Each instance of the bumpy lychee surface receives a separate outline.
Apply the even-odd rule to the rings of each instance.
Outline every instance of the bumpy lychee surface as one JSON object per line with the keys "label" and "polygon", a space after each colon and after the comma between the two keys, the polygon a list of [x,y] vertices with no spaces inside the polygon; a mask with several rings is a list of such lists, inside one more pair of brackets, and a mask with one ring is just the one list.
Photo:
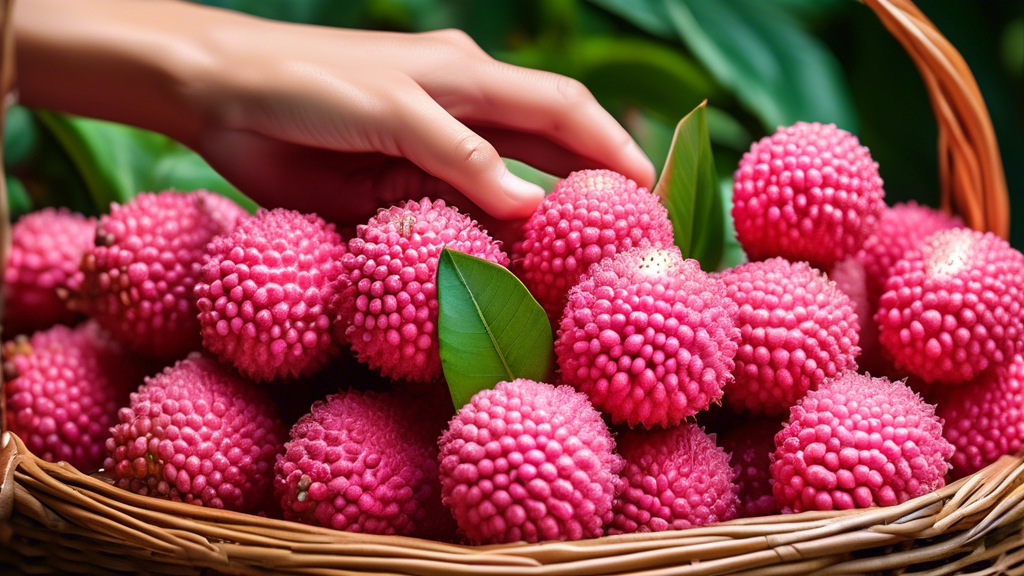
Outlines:
{"label": "bumpy lychee surface", "polygon": [[961,228],[940,231],[928,237],[917,250],[910,251],[893,266],[875,318],[879,331],[879,341],[898,369],[907,371],[928,383],[955,384],[972,380],[988,368],[1008,364],[1015,354],[1024,352],[1024,256],[995,235]]}
{"label": "bumpy lychee surface", "polygon": [[285,518],[341,530],[371,534],[389,534],[438,538],[454,533],[454,523],[441,502],[436,440],[440,431],[424,424],[429,420],[419,411],[389,394],[348,391],[331,396],[314,404],[310,413],[300,418],[291,431],[290,438],[276,464],[275,495],[280,499]]}
{"label": "bumpy lychee surface", "polygon": [[607,170],[586,170],[573,173],[559,182],[524,225],[522,240],[514,244],[512,253],[513,269],[555,323],[562,316],[566,295],[590,266],[603,259],[634,248],[673,244],[673,229],[666,210],[655,195],[623,175]]}
{"label": "bumpy lychee surface", "polygon": [[146,367],[135,360],[94,322],[88,321],[74,328],[58,325],[29,337],[20,336],[3,347],[7,429],[17,434],[35,455],[49,462],[66,461],[81,471],[91,473],[102,465],[105,455],[105,444],[110,428],[117,420],[118,409],[126,403],[130,392],[143,381]]}
{"label": "bumpy lychee surface", "polygon": [[319,370],[339,351],[339,344],[333,334],[332,323],[337,322],[342,288],[347,280],[340,262],[346,247],[333,227],[315,215],[305,215],[290,210],[276,209],[271,211],[261,210],[256,216],[244,219],[232,233],[214,238],[206,248],[206,259],[194,291],[204,347],[255,381],[296,378]]}
{"label": "bumpy lychee surface", "polygon": [[248,218],[252,215],[246,210],[229,198],[219,194],[209,192],[201,196],[206,209],[214,219],[220,221],[223,227],[228,230],[232,230],[243,220]]}
{"label": "bumpy lychee surface", "polygon": [[754,419],[756,420],[739,422],[716,436],[724,452],[730,455],[730,462],[738,489],[739,505],[739,517],[755,517],[775,514],[776,508],[771,484],[770,459],[775,450],[774,436],[781,428],[781,422],[775,419]]}
{"label": "bumpy lychee surface", "polygon": [[951,389],[945,394],[939,397],[937,413],[944,421],[943,435],[956,448],[951,460],[953,477],[958,478],[974,473],[1006,454],[1016,454],[1024,442],[1024,356],[1017,355],[1009,365],[987,371],[974,381]]}
{"label": "bumpy lychee surface", "polygon": [[591,269],[569,293],[555,348],[563,382],[587,394],[596,407],[610,415],[614,423],[670,427],[717,402],[730,379],[740,333],[733,324],[736,307],[726,296],[723,284],[702,271],[695,260],[684,260],[675,246],[667,248],[635,249],[600,262]]}
{"label": "bumpy lychee surface", "polygon": [[80,272],[73,280],[75,306],[96,319],[118,339],[137,352],[162,360],[175,360],[200,347],[200,330],[192,291],[198,279],[206,244],[215,236],[230,232],[225,220],[210,211],[207,202],[212,193],[201,191],[186,193],[166,191],[158,193],[142,193],[124,205],[112,205],[110,213],[101,217],[97,227],[95,245],[88,250],[82,260]]}
{"label": "bumpy lychee surface", "polygon": [[879,219],[878,227],[865,240],[862,248],[855,257],[864,267],[869,300],[872,304],[872,314],[879,298],[882,294],[891,268],[908,250],[917,248],[925,238],[940,230],[964,226],[960,219],[926,206],[919,205],[913,201],[906,203],[899,203],[885,209]]}
{"label": "bumpy lychee surface", "polygon": [[773,492],[777,504],[784,513],[812,510],[847,509],[895,505],[942,487],[954,448],[942,435],[942,423],[933,408],[903,383],[848,372],[827,381],[817,390],[809,392],[791,411],[789,421],[775,437],[776,448],[772,461]]}
{"label": "bumpy lychee surface", "polygon": [[726,286],[727,294],[738,306],[736,324],[741,333],[740,347],[736,355],[735,381],[726,388],[724,398],[732,410],[771,416],[782,415],[808,391],[815,388],[828,378],[857,367],[856,358],[860,351],[858,344],[858,318],[849,297],[822,273],[803,262],[791,263],[780,257],[764,261],[747,263],[722,273],[719,277]]}
{"label": "bumpy lychee surface", "polygon": [[884,375],[891,367],[883,359],[878,343],[878,333],[874,318],[875,306],[868,295],[867,276],[863,264],[855,257],[848,257],[834,266],[828,275],[840,290],[849,297],[857,318],[858,345],[861,351],[857,358],[857,363],[861,371],[867,371],[875,375]]}
{"label": "bumpy lychee surface", "polygon": [[210,507],[246,512],[260,511],[272,492],[275,458],[282,449],[286,431],[274,413],[274,403],[264,392],[211,358],[194,353],[145,382],[131,397],[129,405],[118,412],[118,421],[106,442],[107,456],[103,467],[111,473],[117,486],[144,495]]}
{"label": "bumpy lychee surface", "polygon": [[556,386],[520,379],[500,383],[493,389],[478,392],[456,415],[440,439],[440,471],[443,501],[451,510],[460,529],[471,542],[479,544],[520,541],[569,540],[598,537],[613,518],[612,504],[622,460],[614,451],[615,443],[600,416],[584,395],[567,386]]}
{"label": "bumpy lychee surface", "polygon": [[348,243],[348,253],[342,260],[349,283],[342,299],[341,322],[349,324],[346,333],[351,346],[360,360],[390,378],[424,382],[436,380],[442,375],[437,334],[438,307],[436,277],[438,262],[442,249],[446,248],[507,266],[509,261],[497,243],[469,217],[444,203],[425,198],[419,201],[405,202],[380,211],[368,223],[357,228],[357,236]]}
{"label": "bumpy lychee surface", "polygon": [[715,436],[706,434],[697,424],[687,423],[670,429],[653,431],[629,430],[619,437],[619,452],[626,462],[621,475],[623,487],[614,504],[614,519],[609,533],[652,532],[701,526],[737,518],[739,507],[738,489],[728,454],[715,444]]}
{"label": "bumpy lychee surface", "polygon": [[885,207],[882,180],[867,148],[860,144],[857,137],[832,125],[798,122],[792,126],[779,128],[774,134],[754,143],[749,152],[745,153],[734,176],[733,203],[732,212],[738,239],[752,261],[778,256],[794,261],[806,261],[825,269],[860,249],[866,237],[874,230]]}
{"label": "bumpy lychee surface", "polygon": [[31,333],[59,323],[71,323],[78,317],[60,296],[59,291],[67,287],[67,281],[77,272],[83,253],[92,245],[96,227],[96,220],[62,209],[47,208],[26,215],[17,221],[11,229],[11,244],[3,280],[3,295],[5,304],[4,331],[10,335]]}

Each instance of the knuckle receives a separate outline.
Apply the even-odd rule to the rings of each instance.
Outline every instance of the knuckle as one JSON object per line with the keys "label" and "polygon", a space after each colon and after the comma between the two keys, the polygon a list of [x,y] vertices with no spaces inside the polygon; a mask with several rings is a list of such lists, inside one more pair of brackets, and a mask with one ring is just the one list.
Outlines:
{"label": "knuckle", "polygon": [[425,33],[425,35],[444,44],[454,49],[458,54],[464,56],[467,52],[476,55],[485,53],[472,38],[469,34],[460,29],[450,28]]}
{"label": "knuckle", "polygon": [[575,79],[563,76],[559,76],[556,80],[556,89],[558,94],[567,102],[571,104],[579,104],[590,100],[591,96],[590,92],[583,83]]}
{"label": "knuckle", "polygon": [[478,135],[472,133],[460,137],[455,146],[455,157],[461,161],[471,169],[483,169],[491,164],[498,156],[496,151],[488,142]]}

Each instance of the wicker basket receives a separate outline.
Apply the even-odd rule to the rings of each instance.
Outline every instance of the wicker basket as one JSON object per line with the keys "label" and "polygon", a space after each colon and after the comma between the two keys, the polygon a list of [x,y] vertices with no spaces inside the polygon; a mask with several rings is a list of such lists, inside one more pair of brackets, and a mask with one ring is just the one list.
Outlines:
{"label": "wicker basket", "polygon": [[[160,573],[183,574],[206,572],[232,573],[353,574],[376,573],[431,575],[465,574],[580,575],[856,574],[875,573],[926,574],[1024,574],[1024,459],[1007,456],[982,471],[938,491],[894,507],[745,519],[692,530],[617,536],[577,542],[467,547],[406,538],[360,535],[153,499],[126,492],[63,464],[47,464],[29,453],[19,438],[7,432],[0,441],[0,565],[16,572]],[[1007,236],[1009,220],[1007,192],[993,129],[979,90],[963,59],[909,0],[864,0],[905,47],[923,75],[938,122],[943,207],[960,213],[970,226]],[[2,79],[11,77],[9,48],[0,52]],[[0,25],[6,25],[8,0],[0,0]]]}

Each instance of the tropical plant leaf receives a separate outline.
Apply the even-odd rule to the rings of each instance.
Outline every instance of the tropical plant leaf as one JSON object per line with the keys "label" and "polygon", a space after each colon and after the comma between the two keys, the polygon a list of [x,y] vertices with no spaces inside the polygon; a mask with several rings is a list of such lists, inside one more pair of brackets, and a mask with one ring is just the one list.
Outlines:
{"label": "tropical plant leaf", "polygon": [[522,179],[540,186],[547,192],[551,191],[558,178],[518,160],[510,159],[503,159],[510,172]]}
{"label": "tropical plant leaf", "polygon": [[39,140],[38,127],[32,115],[31,111],[23,106],[16,105],[11,107],[7,112],[4,124],[4,152],[3,159],[6,169],[18,165],[29,159]]}
{"label": "tropical plant leaf", "polygon": [[673,38],[674,30],[665,7],[663,0],[591,0],[592,3],[627,20],[634,25],[650,34],[666,38]]}
{"label": "tropical plant leaf", "polygon": [[547,315],[521,282],[506,268],[476,257],[445,249],[440,256],[437,275],[437,291],[439,303],[438,333],[443,370],[456,408],[463,407],[475,393],[492,387],[499,382],[522,378],[545,381],[553,370],[553,336]]}
{"label": "tropical plant leaf", "polygon": [[153,170],[151,188],[155,190],[174,189],[186,191],[200,189],[206,189],[220,194],[232,200],[251,213],[255,212],[260,206],[244,194],[218,174],[208,163],[199,156],[184,148],[177,152],[166,155],[159,159]]}
{"label": "tropical plant leaf", "polygon": [[12,221],[27,213],[32,211],[32,201],[26,189],[21,181],[17,178],[9,175],[5,175],[5,180],[8,198],[8,214]]}
{"label": "tropical plant leaf", "polygon": [[665,165],[654,192],[664,198],[673,224],[675,242],[684,257],[697,259],[705,270],[716,270],[722,255],[724,235],[724,211],[708,133],[705,109],[706,100],[678,123]]}
{"label": "tropical plant leaf", "polygon": [[733,182],[732,178],[722,178],[719,187],[722,199],[724,228],[723,250],[721,259],[718,265],[720,271],[747,262],[747,257],[737,238],[733,219],[731,214],[732,206]]}

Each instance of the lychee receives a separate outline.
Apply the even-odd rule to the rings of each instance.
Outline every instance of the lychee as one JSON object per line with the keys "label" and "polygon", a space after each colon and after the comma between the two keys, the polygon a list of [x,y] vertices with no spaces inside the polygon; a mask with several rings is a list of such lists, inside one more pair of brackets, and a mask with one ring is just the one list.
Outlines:
{"label": "lychee", "polygon": [[524,225],[522,240],[514,244],[512,255],[513,269],[555,323],[562,316],[566,295],[588,268],[602,259],[636,248],[651,246],[671,246],[673,242],[673,229],[666,210],[657,197],[625,176],[609,170],[585,170],[572,173],[566,179],[559,181]]}
{"label": "lychee", "polygon": [[774,497],[782,512],[862,508],[873,506],[892,506],[943,487],[954,447],[942,437],[942,422],[935,414],[935,409],[903,383],[846,372],[809,392],[791,411],[789,421],[775,437],[776,448],[771,463]]}
{"label": "lychee", "polygon": [[868,294],[867,277],[864,267],[858,258],[851,256],[838,263],[828,272],[828,276],[844,294],[848,296],[857,316],[858,345],[861,351],[857,358],[857,363],[860,369],[876,375],[883,375],[892,369],[883,359],[878,342],[878,330],[873,318],[875,306]]}
{"label": "lychee", "polygon": [[892,268],[875,318],[879,331],[879,342],[899,370],[905,370],[929,383],[955,384],[972,380],[988,368],[1007,364],[1015,354],[1024,353],[1024,256],[995,235],[961,228],[938,231],[925,239],[918,249],[909,251]]}
{"label": "lychee", "polygon": [[621,475],[624,485],[614,504],[615,517],[609,530],[611,534],[685,529],[729,520],[737,517],[739,507],[738,490],[728,454],[715,444],[715,436],[707,434],[695,424],[685,423],[680,426],[664,430],[651,431],[629,430],[619,437],[619,452],[626,462]]}
{"label": "lychee", "polygon": [[858,319],[849,297],[824,275],[804,262],[792,263],[779,257],[764,261],[747,263],[722,273],[719,277],[725,284],[728,296],[739,306],[736,321],[741,333],[740,347],[736,355],[735,381],[725,389],[725,401],[733,410],[771,416],[782,415],[809,390],[816,388],[824,380],[856,367],[856,357],[860,351],[858,344]]}
{"label": "lychee", "polygon": [[925,238],[940,230],[964,226],[960,219],[926,206],[919,205],[913,201],[905,203],[899,203],[885,209],[879,219],[878,227],[865,240],[862,248],[855,257],[864,267],[869,301],[872,306],[872,314],[879,298],[882,294],[891,268],[908,250],[917,248]]}
{"label": "lychee", "polygon": [[436,380],[442,375],[437,332],[438,308],[436,278],[438,262],[442,249],[446,248],[507,266],[509,261],[496,242],[469,217],[440,201],[424,198],[383,209],[366,224],[357,227],[357,236],[349,241],[348,252],[342,260],[349,282],[342,299],[341,323],[348,324],[347,338],[360,360],[390,378],[424,382]]}
{"label": "lychee", "polygon": [[575,540],[602,536],[604,525],[611,523],[613,498],[622,461],[614,451],[615,443],[600,416],[584,395],[567,386],[557,386],[520,379],[479,392],[456,415],[440,439],[440,471],[443,501],[451,510],[460,529],[473,544],[525,541],[532,543],[544,540]]}
{"label": "lychee", "polygon": [[58,292],[67,288],[67,281],[77,272],[83,253],[92,245],[96,227],[96,220],[62,209],[47,208],[26,215],[17,221],[11,229],[11,244],[3,280],[4,321],[3,326],[5,335],[27,334],[61,323],[69,324],[76,320],[77,314],[69,308]]}
{"label": "lychee", "polygon": [[177,359],[200,347],[200,330],[192,291],[198,279],[206,245],[214,236],[230,232],[225,220],[209,210],[208,199],[212,193],[203,191],[188,193],[166,191],[158,193],[142,193],[124,205],[113,204],[110,213],[101,217],[97,227],[95,245],[89,248],[82,260],[81,269],[72,282],[74,305],[97,320],[119,340],[137,352],[162,360]]}
{"label": "lychee", "polygon": [[340,262],[346,247],[333,227],[314,214],[304,215],[291,210],[274,209],[243,220],[232,233],[214,238],[206,248],[206,259],[194,291],[204,347],[251,379],[258,381],[296,378],[320,370],[339,350],[339,345],[332,333],[332,323],[337,322],[342,288],[347,280]]}
{"label": "lychee", "polygon": [[781,127],[772,135],[755,142],[741,160],[734,176],[732,213],[739,242],[752,261],[778,256],[794,261],[808,261],[813,265],[825,269],[859,250],[867,237],[875,228],[885,207],[882,180],[867,148],[861,145],[855,136],[830,124],[799,122],[789,127]]}
{"label": "lychee", "polygon": [[770,459],[775,450],[774,436],[781,428],[781,422],[774,419],[755,419],[737,423],[717,435],[718,441],[724,451],[730,455],[730,462],[738,489],[739,505],[739,517],[756,517],[774,514],[776,510],[771,484]]}
{"label": "lychee", "polygon": [[939,397],[937,413],[944,421],[944,436],[954,446],[955,451],[951,459],[953,478],[959,478],[971,474],[990,464],[1005,454],[1015,454],[1019,452],[1024,441],[1024,356],[1017,355],[1009,365],[988,370],[972,382],[948,389],[945,394]]}
{"label": "lychee", "polygon": [[647,426],[673,426],[721,399],[723,387],[730,381],[740,332],[732,325],[736,307],[726,296],[723,284],[702,271],[695,260],[684,260],[676,247],[637,249],[622,253],[596,264],[569,293],[555,348],[563,381],[587,394],[596,407],[610,415],[613,422]]}
{"label": "lychee", "polygon": [[134,359],[92,320],[73,328],[58,325],[29,337],[22,335],[3,346],[7,429],[18,435],[35,455],[49,462],[65,461],[83,472],[90,473],[101,467],[105,456],[104,444],[110,428],[117,420],[118,409],[126,403],[130,392],[141,383],[148,367]]}
{"label": "lychee", "polygon": [[275,490],[286,519],[354,532],[439,538],[454,533],[454,521],[441,503],[436,440],[440,431],[426,424],[431,420],[410,404],[400,402],[394,395],[369,392],[346,391],[314,403],[310,413],[299,419],[276,465]]}
{"label": "lychee", "polygon": [[194,353],[145,382],[131,397],[129,405],[118,412],[120,423],[111,428],[112,437],[107,439],[104,467],[112,475],[116,486],[144,495],[204,506],[244,512],[258,512],[271,495],[274,475],[274,463],[286,437],[285,429],[274,413],[274,402],[267,394],[211,358]]}

